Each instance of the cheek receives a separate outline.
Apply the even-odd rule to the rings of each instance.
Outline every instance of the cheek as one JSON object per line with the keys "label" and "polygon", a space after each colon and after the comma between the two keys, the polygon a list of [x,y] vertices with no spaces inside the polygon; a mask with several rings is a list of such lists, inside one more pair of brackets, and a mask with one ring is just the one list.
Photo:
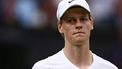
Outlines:
{"label": "cheek", "polygon": [[63,27],[64,29],[63,30],[65,35],[67,36],[72,35],[72,32],[73,30],[71,26],[65,26]]}
{"label": "cheek", "polygon": [[87,36],[90,36],[90,33],[92,29],[92,25],[90,24],[86,24],[84,28],[84,30],[87,34]]}
{"label": "cheek", "polygon": [[87,30],[92,30],[93,29],[93,25],[91,23],[87,23],[86,26]]}

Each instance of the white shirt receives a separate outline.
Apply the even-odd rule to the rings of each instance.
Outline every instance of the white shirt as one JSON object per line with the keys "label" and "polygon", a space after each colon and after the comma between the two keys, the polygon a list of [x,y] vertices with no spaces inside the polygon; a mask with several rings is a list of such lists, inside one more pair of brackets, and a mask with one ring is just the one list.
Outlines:
{"label": "white shirt", "polygon": [[[34,65],[32,69],[81,69],[79,68],[75,65],[70,62],[64,54],[63,50],[60,51],[52,56],[49,57],[43,60],[39,61],[36,63]],[[93,62],[89,67],[88,69],[119,69],[117,67],[108,61],[104,59],[102,59],[102,58],[98,56],[93,53],[92,52],[93,58]]]}

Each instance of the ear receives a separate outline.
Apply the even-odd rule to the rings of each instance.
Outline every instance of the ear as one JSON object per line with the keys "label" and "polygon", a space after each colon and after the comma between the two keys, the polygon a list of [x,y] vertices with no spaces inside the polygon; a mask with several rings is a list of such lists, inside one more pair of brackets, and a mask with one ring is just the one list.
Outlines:
{"label": "ear", "polygon": [[94,28],[93,18],[91,17],[90,16],[91,22],[91,30],[95,29]]}
{"label": "ear", "polygon": [[60,21],[58,21],[57,24],[59,32],[62,34],[63,32],[62,26],[62,22]]}

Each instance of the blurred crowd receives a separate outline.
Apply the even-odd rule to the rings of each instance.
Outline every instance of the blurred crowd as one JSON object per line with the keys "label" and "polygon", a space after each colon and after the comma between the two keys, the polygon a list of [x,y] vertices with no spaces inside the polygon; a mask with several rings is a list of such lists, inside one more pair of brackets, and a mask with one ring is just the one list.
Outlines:
{"label": "blurred crowd", "polygon": [[[63,46],[63,41],[61,36],[57,30],[57,26],[56,11],[58,3],[62,0],[0,0],[0,42],[1,60],[1,65],[0,69],[31,69],[32,65],[39,60],[40,60],[59,51]],[[94,20],[94,30],[92,31],[91,40],[91,50],[98,55],[110,61],[114,64],[120,69],[122,69],[122,9],[121,4],[122,6],[122,0],[87,0],[90,5],[91,9],[91,14]]]}

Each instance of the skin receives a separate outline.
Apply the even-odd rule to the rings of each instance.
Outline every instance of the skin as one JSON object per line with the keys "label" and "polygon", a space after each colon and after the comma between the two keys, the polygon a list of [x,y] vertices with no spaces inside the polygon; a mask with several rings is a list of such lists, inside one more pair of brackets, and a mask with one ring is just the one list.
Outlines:
{"label": "skin", "polygon": [[93,22],[92,18],[88,15],[88,12],[84,9],[80,7],[73,7],[69,9],[68,9],[64,14],[60,21],[58,21],[58,28],[59,32],[63,35],[65,43],[64,49],[64,53],[67,58],[75,65],[80,68],[87,69],[88,67],[92,62],[92,55],[89,49],[89,41],[90,33],[93,28]]}

